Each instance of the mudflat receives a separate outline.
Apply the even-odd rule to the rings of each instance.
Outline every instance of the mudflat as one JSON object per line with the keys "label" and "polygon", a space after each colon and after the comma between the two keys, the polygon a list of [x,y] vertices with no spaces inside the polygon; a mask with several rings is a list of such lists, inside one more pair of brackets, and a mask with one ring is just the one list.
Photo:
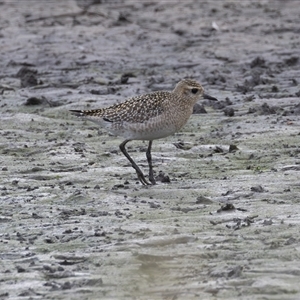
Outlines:
{"label": "mudflat", "polygon": [[[299,155],[300,75],[300,29],[299,25],[300,7],[298,1],[85,1],[18,1],[1,0],[0,5],[0,194],[1,208],[0,215],[1,299],[300,299],[300,250],[299,227],[300,159]],[[160,90],[171,90],[181,78],[192,78],[202,83],[206,92],[220,101],[200,101],[186,126],[173,136],[154,141],[152,153],[158,184],[154,186],[142,186],[132,168],[119,149],[122,138],[112,136],[95,124],[72,116],[69,109],[95,109],[122,102],[129,97]],[[145,152],[148,142],[134,141],[127,145],[129,153],[146,173],[147,163]]]}

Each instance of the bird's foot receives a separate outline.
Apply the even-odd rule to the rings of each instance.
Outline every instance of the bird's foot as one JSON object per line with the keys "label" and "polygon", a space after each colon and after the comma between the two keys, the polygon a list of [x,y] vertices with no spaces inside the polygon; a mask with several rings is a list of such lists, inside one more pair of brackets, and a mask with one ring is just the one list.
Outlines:
{"label": "bird's foot", "polygon": [[146,179],[143,173],[141,173],[137,172],[137,175],[140,182],[144,185],[153,185],[152,181],[151,183],[147,180]]}
{"label": "bird's foot", "polygon": [[150,172],[149,175],[149,179],[152,185],[155,185],[156,184],[156,180],[155,180],[153,172]]}

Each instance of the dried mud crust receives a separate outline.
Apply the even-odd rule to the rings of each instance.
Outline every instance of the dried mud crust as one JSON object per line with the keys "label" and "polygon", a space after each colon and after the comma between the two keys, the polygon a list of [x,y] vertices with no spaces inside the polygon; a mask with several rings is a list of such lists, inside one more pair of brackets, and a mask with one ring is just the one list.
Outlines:
{"label": "dried mud crust", "polygon": [[[90,1],[91,6],[73,1],[4,1],[0,1],[0,129],[0,180],[1,221],[0,244],[1,299],[263,299],[296,299],[300,298],[299,279],[299,133],[300,62],[299,1]],[[156,90],[172,89],[182,77],[193,77],[202,83],[207,93],[219,99],[218,103],[203,102],[180,133],[153,143],[154,167],[162,182],[152,187],[141,187],[134,172],[118,149],[121,139],[109,135],[94,124],[74,118],[67,110],[97,108],[119,102],[131,96]],[[146,142],[132,142],[128,150],[144,171],[147,166],[145,154]]]}

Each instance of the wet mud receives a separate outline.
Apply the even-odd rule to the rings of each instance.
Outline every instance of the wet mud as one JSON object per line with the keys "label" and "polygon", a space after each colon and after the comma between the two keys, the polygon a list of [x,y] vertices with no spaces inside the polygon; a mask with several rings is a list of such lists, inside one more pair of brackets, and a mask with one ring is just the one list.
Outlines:
{"label": "wet mud", "polygon": [[[298,1],[79,1],[5,1],[0,1],[0,175],[0,213],[1,299],[300,299],[299,183],[299,151],[300,9]],[[178,134],[153,142],[153,161],[156,174],[160,179],[157,185],[148,187],[140,184],[135,173],[119,149],[122,139],[110,135],[95,124],[72,116],[68,110],[98,108],[122,101],[131,96],[158,90],[171,90],[178,81],[186,76],[200,81],[207,93],[218,99],[217,103],[207,100],[200,101],[187,125]],[[146,142],[135,141],[128,144],[128,152],[147,173]]]}

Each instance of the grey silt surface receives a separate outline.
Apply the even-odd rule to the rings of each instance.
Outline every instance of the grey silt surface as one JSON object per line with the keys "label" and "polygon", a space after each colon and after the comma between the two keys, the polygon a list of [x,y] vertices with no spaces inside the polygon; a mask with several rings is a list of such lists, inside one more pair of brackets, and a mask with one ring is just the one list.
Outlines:
{"label": "grey silt surface", "polygon": [[[0,4],[0,107],[0,215],[1,299],[144,300],[178,299],[267,300],[300,300],[299,178],[300,170],[299,132],[300,120],[299,1],[290,0],[280,1],[253,0],[233,1],[98,1],[100,5],[90,5],[85,13],[73,0],[62,1],[2,0]],[[220,102],[204,103],[207,114],[193,114],[179,132],[153,142],[152,154],[154,170],[167,173],[172,184],[157,184],[148,188],[136,181],[136,173],[117,148],[124,138],[110,135],[97,124],[75,118],[69,113],[69,109],[87,109],[107,107],[133,96],[171,89],[183,78],[195,78]],[[145,152],[148,142],[130,141],[127,150],[148,176]],[[23,66],[32,67],[37,86],[15,76]],[[127,82],[120,80],[121,76],[131,74]],[[232,114],[225,114],[224,109],[231,109]]]}

